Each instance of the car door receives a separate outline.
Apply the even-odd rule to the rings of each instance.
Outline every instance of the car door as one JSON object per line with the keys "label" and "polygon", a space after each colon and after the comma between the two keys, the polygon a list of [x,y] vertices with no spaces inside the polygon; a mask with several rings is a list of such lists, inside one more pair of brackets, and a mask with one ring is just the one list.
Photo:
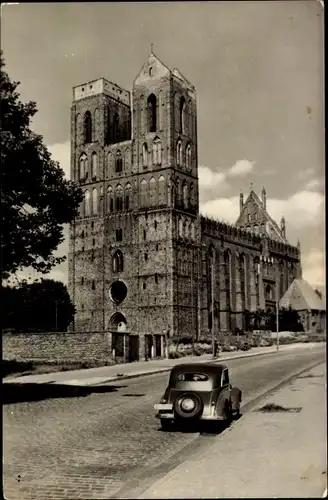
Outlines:
{"label": "car door", "polygon": [[230,407],[231,393],[230,395],[231,389],[231,385],[230,385],[228,369],[224,369],[222,372],[221,377],[221,389],[218,400],[217,407],[217,415],[223,417],[227,417],[226,413],[227,405],[229,405]]}

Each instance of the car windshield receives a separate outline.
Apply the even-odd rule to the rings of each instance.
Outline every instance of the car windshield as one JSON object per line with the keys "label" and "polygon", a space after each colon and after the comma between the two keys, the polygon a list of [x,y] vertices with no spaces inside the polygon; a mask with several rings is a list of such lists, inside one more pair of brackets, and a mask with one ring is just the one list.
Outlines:
{"label": "car windshield", "polygon": [[198,373],[192,373],[188,372],[186,373],[181,373],[177,376],[176,380],[180,382],[180,381],[189,382],[204,382],[209,380],[208,376],[204,374]]}

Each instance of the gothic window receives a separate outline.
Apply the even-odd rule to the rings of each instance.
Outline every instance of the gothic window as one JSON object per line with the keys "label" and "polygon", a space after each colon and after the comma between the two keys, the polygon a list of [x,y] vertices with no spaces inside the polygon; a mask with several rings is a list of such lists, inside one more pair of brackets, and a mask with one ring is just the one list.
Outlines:
{"label": "gothic window", "polygon": [[142,179],[141,184],[141,207],[147,207],[148,205],[148,185],[146,180],[144,179]]}
{"label": "gothic window", "polygon": [[110,177],[112,175],[113,171],[113,156],[112,152],[109,152],[107,156],[107,177]]}
{"label": "gothic window", "polygon": [[174,206],[175,200],[175,190],[174,181],[173,183],[171,179],[168,184],[168,206]]}
{"label": "gothic window", "polygon": [[154,177],[153,176],[150,180],[150,185],[149,183],[150,189],[150,205],[152,206],[156,206],[157,204],[157,185],[156,181]]}
{"label": "gothic window", "polygon": [[140,99],[140,131],[143,135],[144,131],[145,119],[145,114],[144,107],[145,105],[144,100],[144,96],[141,96]]}
{"label": "gothic window", "polygon": [[162,176],[160,176],[158,182],[158,204],[160,205],[164,205],[165,203],[165,178]]}
{"label": "gothic window", "polygon": [[92,159],[91,163],[92,177],[93,180],[96,179],[97,175],[97,165],[98,161],[97,153],[93,152],[95,153],[92,153]]}
{"label": "gothic window", "polygon": [[106,143],[109,144],[110,144],[111,140],[111,133],[110,116],[110,109],[108,105],[106,108],[107,113],[106,124]]}
{"label": "gothic window", "polygon": [[214,320],[214,313],[213,309],[214,304],[215,274],[215,250],[213,246],[211,246],[208,252],[208,296],[209,308],[208,325],[209,329],[212,329]]}
{"label": "gothic window", "polygon": [[186,167],[189,171],[191,168],[191,147],[189,143],[186,148]]}
{"label": "gothic window", "polygon": [[118,151],[116,152],[115,167],[115,171],[119,173],[122,172],[123,168],[122,167],[122,156],[120,151]]}
{"label": "gothic window", "polygon": [[248,214],[247,218],[248,216],[248,222],[251,222],[251,214]]}
{"label": "gothic window", "polygon": [[192,136],[192,109],[191,100],[189,100],[188,105],[188,112],[189,110],[188,117],[189,122],[188,125],[188,130],[189,136]]}
{"label": "gothic window", "polygon": [[113,256],[112,261],[112,269],[114,273],[121,272],[123,271],[123,255],[121,251],[119,250],[117,250]]}
{"label": "gothic window", "polygon": [[255,279],[256,299],[256,307],[259,308],[260,304],[260,288],[259,284],[260,276],[260,262],[258,257],[255,257],[254,260],[254,269]]}
{"label": "gothic window", "polygon": [[81,143],[81,116],[79,112],[76,116],[75,121],[75,131],[77,145]]}
{"label": "gothic window", "polygon": [[99,211],[100,215],[103,215],[104,205],[104,199],[103,186],[100,186],[99,197]]}
{"label": "gothic window", "polygon": [[142,152],[143,162],[143,166],[144,168],[148,167],[148,148],[146,143],[143,144]]}
{"label": "gothic window", "polygon": [[181,237],[182,239],[183,235],[183,222],[181,218],[179,218],[179,227],[178,231],[179,237]]}
{"label": "gothic window", "polygon": [[90,194],[89,190],[86,190],[85,193],[84,202],[85,200],[85,206],[84,213],[86,217],[89,216],[90,216],[90,208],[91,210],[90,203]]}
{"label": "gothic window", "polygon": [[176,206],[180,206],[181,202],[181,186],[179,178],[178,178],[176,182],[176,198],[175,202]]}
{"label": "gothic window", "polygon": [[161,142],[159,138],[157,136],[154,140],[153,145],[153,160],[152,160],[154,165],[160,165],[161,163]]}
{"label": "gothic window", "polygon": [[125,187],[125,210],[129,210],[131,207],[130,208],[131,199],[132,187],[130,183],[127,183]]}
{"label": "gothic window", "polygon": [[116,187],[115,194],[115,205],[116,211],[122,211],[123,209],[123,189],[121,185],[119,185]]}
{"label": "gothic window", "polygon": [[195,226],[194,222],[191,222],[190,227],[190,236],[192,240],[195,240]]}
{"label": "gothic window", "polygon": [[183,189],[183,202],[184,208],[188,208],[188,187],[186,182],[184,182]]}
{"label": "gothic window", "polygon": [[157,120],[157,115],[156,117],[157,111],[157,107],[156,96],[152,93],[148,98],[147,102],[148,122],[148,131],[151,132],[156,132]]}
{"label": "gothic window", "polygon": [[79,167],[79,179],[82,180],[86,177],[86,173],[87,159],[86,155],[83,153],[80,158]]}
{"label": "gothic window", "polygon": [[97,190],[95,187],[92,191],[92,211],[93,215],[97,214],[98,210],[98,195]]}
{"label": "gothic window", "polygon": [[194,208],[195,201],[194,196],[194,186],[192,182],[190,185],[190,204],[191,208]]}
{"label": "gothic window", "polygon": [[239,277],[240,289],[242,305],[243,312],[246,308],[246,274],[245,258],[244,254],[241,254],[238,259],[239,263],[238,261],[239,267],[238,265]]}
{"label": "gothic window", "polygon": [[113,131],[113,141],[118,142],[119,142],[120,137],[119,130],[119,116],[116,112],[114,116]]}
{"label": "gothic window", "polygon": [[92,141],[92,119],[90,111],[87,111],[84,116],[84,143],[91,143]]}
{"label": "gothic window", "polygon": [[107,191],[107,211],[111,213],[113,212],[113,191],[111,186],[108,186]]}
{"label": "gothic window", "polygon": [[126,148],[124,154],[124,161],[125,171],[128,170],[131,164],[131,152],[130,148]]}
{"label": "gothic window", "polygon": [[98,141],[98,137],[99,123],[99,111],[97,108],[94,113],[94,121],[93,123],[94,129],[93,133],[94,141]]}
{"label": "gothic window", "polygon": [[177,159],[176,157],[177,166],[182,166],[182,146],[181,141],[178,141],[177,145],[177,149],[176,153]]}
{"label": "gothic window", "polygon": [[179,117],[179,131],[182,135],[183,134],[185,133],[185,98],[183,97],[182,96],[180,100]]}
{"label": "gothic window", "polygon": [[159,130],[162,130],[163,128],[163,121],[164,107],[163,92],[164,91],[160,90],[159,95],[158,113],[159,121]]}
{"label": "gothic window", "polygon": [[272,289],[270,285],[267,285],[265,290],[266,300],[270,300],[271,302],[272,298]]}
{"label": "gothic window", "polygon": [[231,310],[232,302],[232,263],[231,254],[229,250],[226,250],[224,253],[225,275],[226,300],[227,304],[227,309]]}

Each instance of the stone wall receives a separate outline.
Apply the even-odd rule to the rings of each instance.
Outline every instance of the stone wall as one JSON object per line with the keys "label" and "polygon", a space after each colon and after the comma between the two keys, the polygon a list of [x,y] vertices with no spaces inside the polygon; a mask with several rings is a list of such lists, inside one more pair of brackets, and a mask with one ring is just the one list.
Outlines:
{"label": "stone wall", "polygon": [[111,357],[111,334],[106,332],[76,333],[68,333],[24,333],[12,334],[14,333],[3,334],[2,338],[3,350],[3,359],[8,360],[14,359],[19,360],[70,361],[69,362],[77,361],[100,360],[108,361]]}

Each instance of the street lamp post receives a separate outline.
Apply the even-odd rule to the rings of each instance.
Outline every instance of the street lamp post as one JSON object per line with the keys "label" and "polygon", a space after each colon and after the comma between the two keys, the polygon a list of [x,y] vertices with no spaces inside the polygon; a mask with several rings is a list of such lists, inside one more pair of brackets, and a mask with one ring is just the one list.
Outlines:
{"label": "street lamp post", "polygon": [[278,284],[276,281],[276,344],[277,352],[279,349],[279,308],[278,289]]}

